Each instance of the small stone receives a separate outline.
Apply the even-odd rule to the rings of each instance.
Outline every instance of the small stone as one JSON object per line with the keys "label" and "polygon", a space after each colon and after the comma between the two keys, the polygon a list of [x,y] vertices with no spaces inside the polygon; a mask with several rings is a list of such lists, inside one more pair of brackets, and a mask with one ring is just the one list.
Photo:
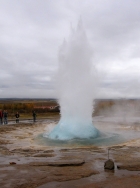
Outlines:
{"label": "small stone", "polygon": [[106,161],[104,165],[105,170],[106,169],[113,170],[114,168],[114,164],[113,160],[110,159]]}

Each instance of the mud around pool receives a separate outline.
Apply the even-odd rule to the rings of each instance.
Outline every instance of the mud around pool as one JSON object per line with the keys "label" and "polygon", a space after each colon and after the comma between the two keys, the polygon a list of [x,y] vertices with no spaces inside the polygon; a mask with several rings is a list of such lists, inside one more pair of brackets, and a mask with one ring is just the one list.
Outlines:
{"label": "mud around pool", "polygon": [[60,147],[41,145],[36,142],[36,139],[38,135],[45,131],[45,129],[48,123],[41,122],[36,124],[28,123],[21,123],[17,125],[0,126],[0,187],[28,188],[29,187],[35,188],[38,187],[42,188],[47,187],[111,187],[115,187],[123,185],[123,187],[132,187],[136,188],[140,187],[140,156],[139,139],[134,140],[118,145],[114,146],[110,146],[109,156],[115,163],[115,167],[114,171],[104,171],[104,163],[108,157],[108,147],[96,146],[92,145],[88,146],[68,147]]}

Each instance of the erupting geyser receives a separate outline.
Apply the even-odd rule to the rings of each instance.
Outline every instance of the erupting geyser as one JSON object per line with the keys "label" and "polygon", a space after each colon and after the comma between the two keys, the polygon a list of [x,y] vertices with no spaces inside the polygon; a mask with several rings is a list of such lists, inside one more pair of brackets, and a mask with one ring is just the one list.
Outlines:
{"label": "erupting geyser", "polygon": [[59,97],[59,102],[61,109],[61,118],[59,122],[48,136],[50,139],[69,140],[75,138],[81,138],[79,139],[88,138],[93,138],[98,136],[98,130],[93,126],[92,121],[93,103],[95,95],[95,76],[93,76],[93,66],[91,65],[92,51],[88,42],[81,20],[80,20],[77,27],[76,31],[72,29],[71,34],[68,41],[64,41],[60,49],[59,54],[59,63],[60,63],[58,72],[57,77],[57,89]]}

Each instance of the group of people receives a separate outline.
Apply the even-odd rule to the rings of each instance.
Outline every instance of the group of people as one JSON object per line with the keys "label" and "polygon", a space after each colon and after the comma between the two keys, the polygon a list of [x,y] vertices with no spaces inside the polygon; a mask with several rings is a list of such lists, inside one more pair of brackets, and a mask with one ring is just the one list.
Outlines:
{"label": "group of people", "polygon": [[[8,114],[7,110],[2,111],[1,109],[0,111],[0,124],[4,124],[2,123],[7,124],[8,124]],[[16,120],[16,123],[19,123],[19,119],[20,115],[19,112],[16,112],[15,116]],[[35,111],[32,112],[33,119],[34,123],[36,120],[36,115]]]}
{"label": "group of people", "polygon": [[8,114],[7,110],[1,111],[0,109],[0,122],[2,125],[4,121],[4,124],[8,124],[8,121],[7,117],[8,119]]}

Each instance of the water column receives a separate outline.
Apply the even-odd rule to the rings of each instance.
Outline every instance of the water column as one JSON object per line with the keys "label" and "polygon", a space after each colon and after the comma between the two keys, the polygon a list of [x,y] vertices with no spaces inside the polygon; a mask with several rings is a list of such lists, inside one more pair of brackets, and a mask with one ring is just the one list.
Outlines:
{"label": "water column", "polygon": [[94,127],[92,123],[93,103],[95,97],[96,89],[96,81],[91,60],[92,60],[92,53],[81,19],[78,23],[76,30],[72,29],[71,34],[67,41],[65,39],[59,50],[59,67],[56,80],[57,80],[57,89],[61,113],[61,117],[59,122],[52,131],[49,135],[49,138],[53,139],[66,140],[77,138],[81,138],[79,139],[85,138],[98,137],[98,130]]}

